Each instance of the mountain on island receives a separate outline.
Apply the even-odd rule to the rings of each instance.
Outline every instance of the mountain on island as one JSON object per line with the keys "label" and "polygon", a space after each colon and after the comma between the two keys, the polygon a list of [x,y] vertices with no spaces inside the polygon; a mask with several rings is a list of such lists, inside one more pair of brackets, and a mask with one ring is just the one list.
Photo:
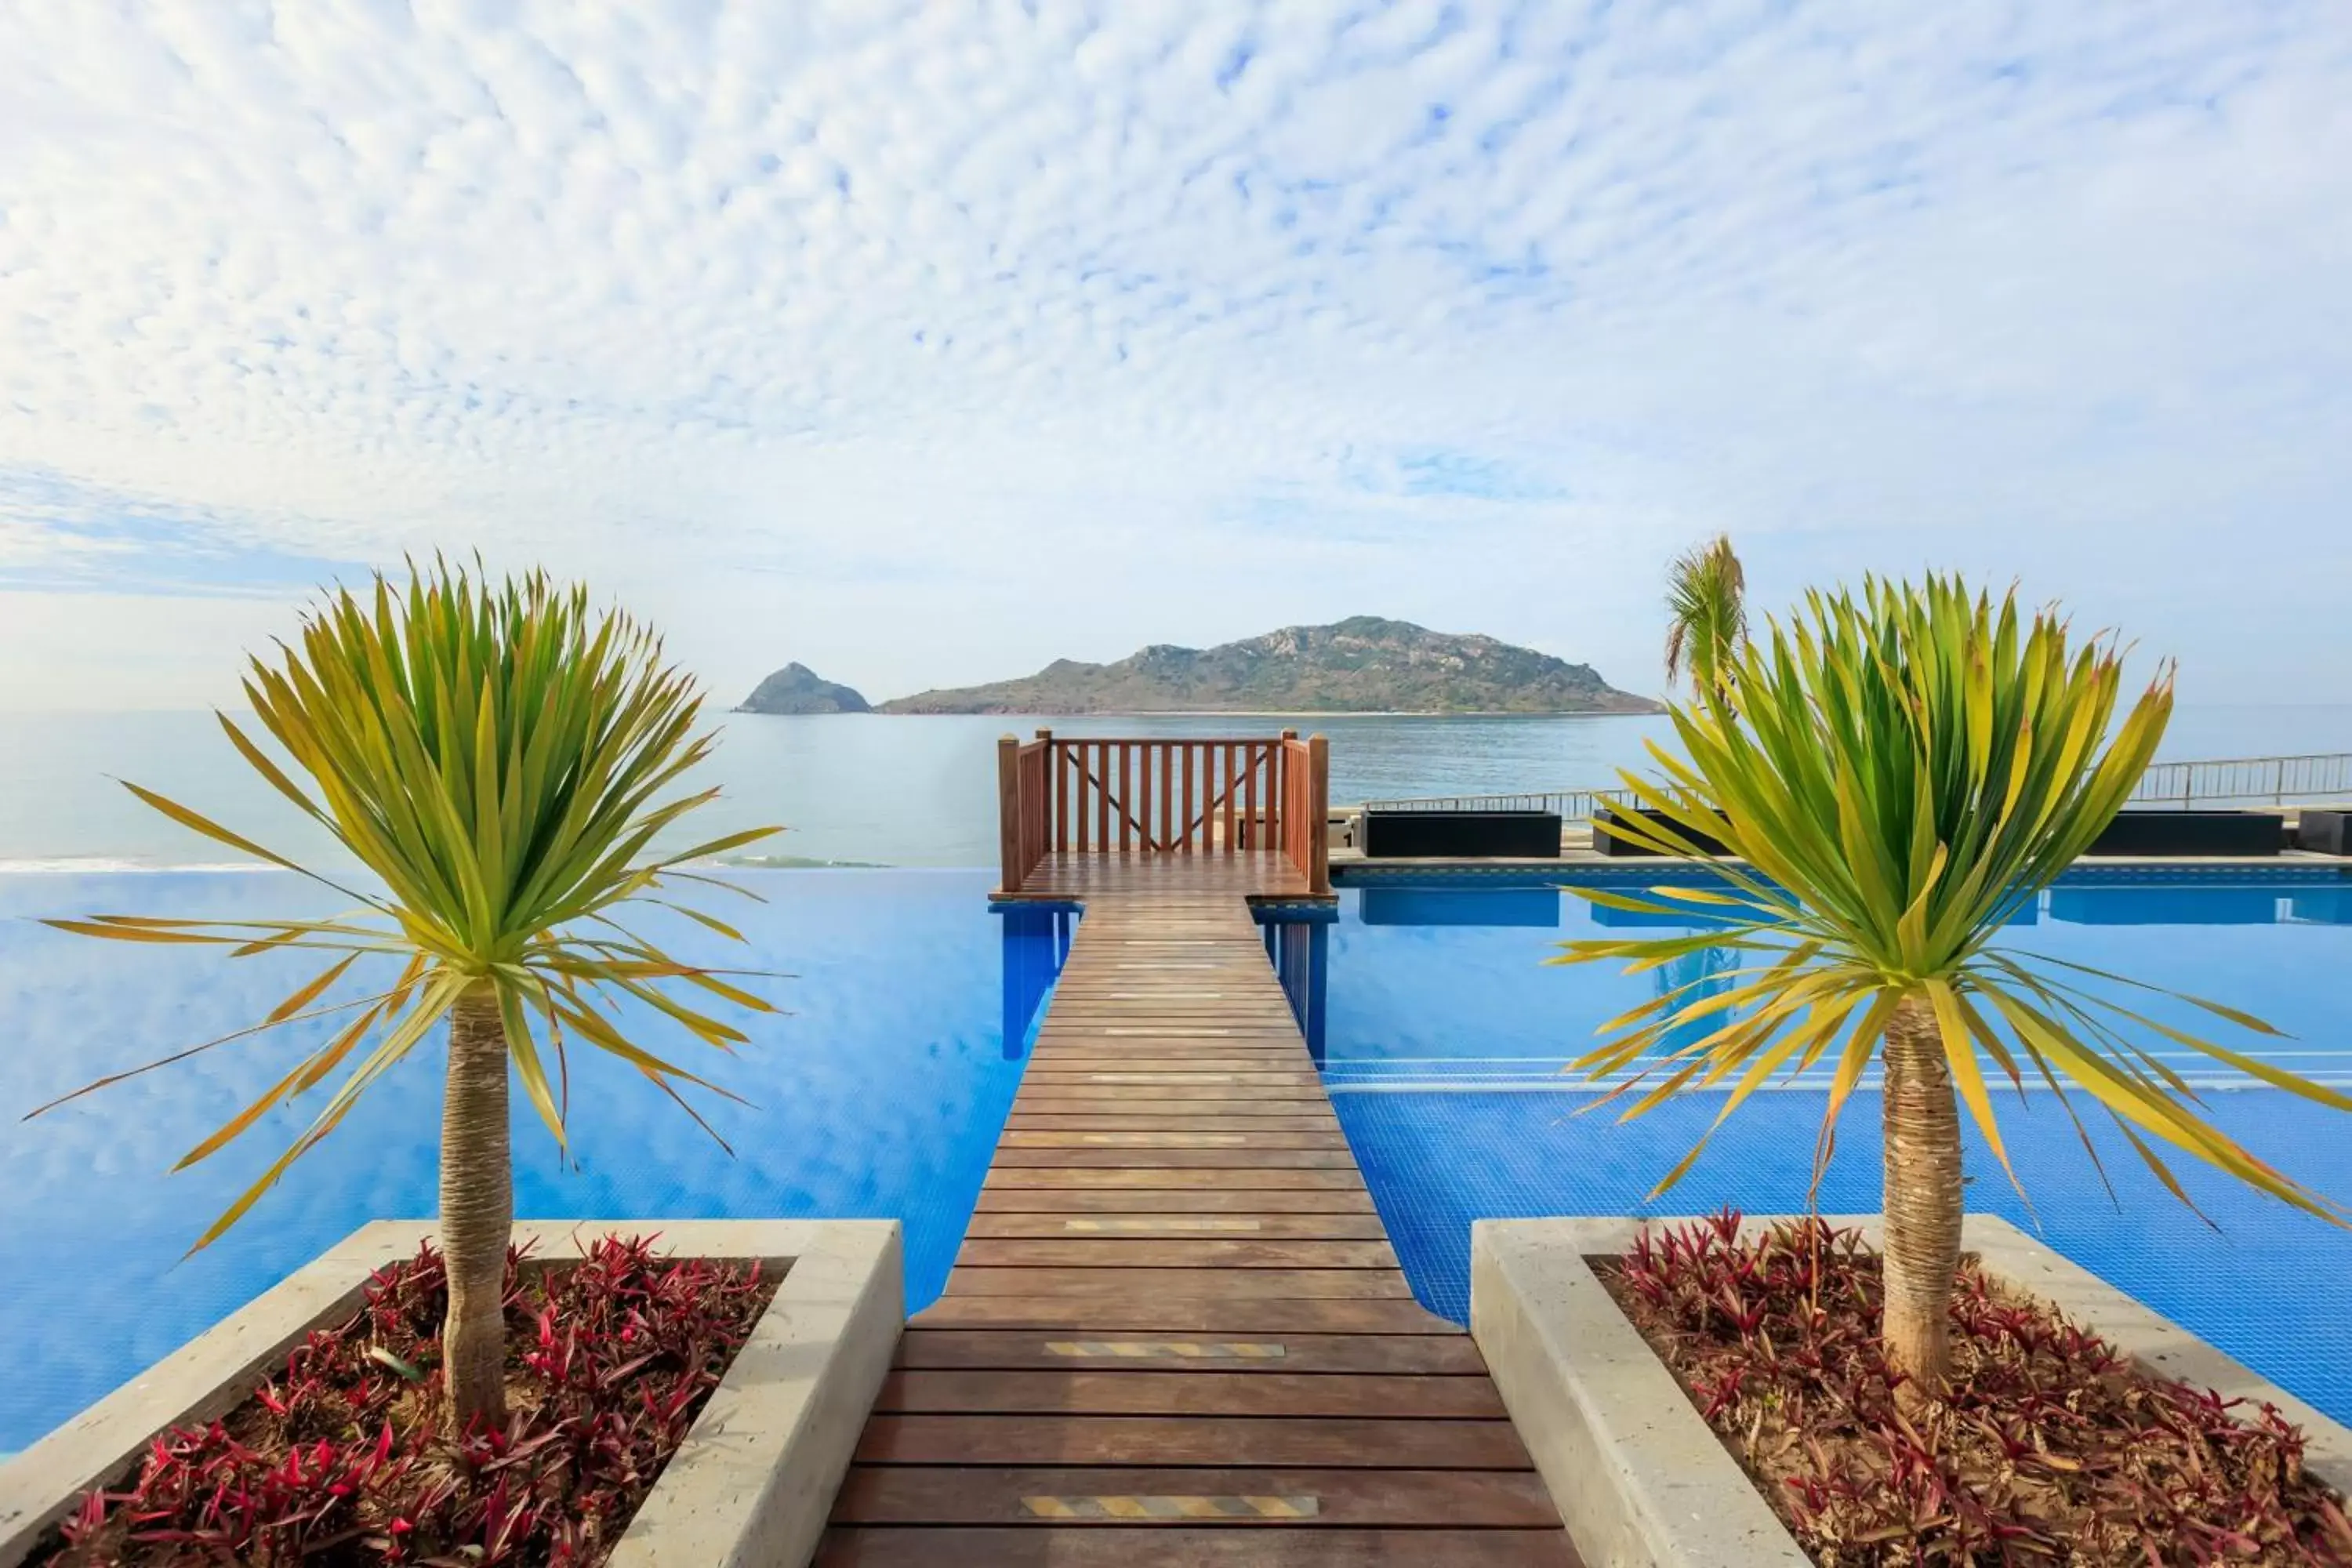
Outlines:
{"label": "mountain on island", "polygon": [[928,691],[879,704],[876,711],[902,714],[1232,712],[1643,713],[1661,710],[1653,700],[1612,688],[1591,668],[1484,636],[1436,633],[1411,623],[1359,616],[1327,626],[1291,627],[1205,649],[1156,644],[1110,665],[1058,659],[1033,676],[982,686]]}
{"label": "mountain on island", "polygon": [[853,688],[823,679],[804,666],[795,661],[764,679],[737,711],[753,713],[792,715],[845,713],[872,712],[871,705]]}

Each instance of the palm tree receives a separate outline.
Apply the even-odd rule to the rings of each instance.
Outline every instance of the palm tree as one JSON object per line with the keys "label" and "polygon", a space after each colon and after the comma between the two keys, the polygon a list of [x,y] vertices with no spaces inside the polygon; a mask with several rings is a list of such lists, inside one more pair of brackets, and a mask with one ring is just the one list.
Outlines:
{"label": "palm tree", "polygon": [[1727,680],[1747,635],[1744,570],[1727,534],[1682,553],[1668,568],[1666,604],[1670,619],[1665,648],[1665,670],[1670,686],[1687,667],[1696,690],[1708,687],[1727,697]]}
{"label": "palm tree", "polygon": [[[255,1026],[134,1070],[140,1073],[280,1025],[340,1016],[334,1036],[180,1161],[178,1170],[205,1158],[358,1057],[307,1130],[198,1239],[192,1252],[213,1242],[345,1117],[359,1097],[446,1018],[450,1043],[442,1124],[439,1226],[450,1288],[442,1346],[453,1428],[504,1419],[502,1279],[513,1214],[508,1103],[510,1075],[563,1147],[566,1107],[550,1080],[545,1051],[562,1067],[567,1036],[625,1059],[684,1107],[679,1083],[715,1087],[634,1043],[612,1006],[622,996],[647,1005],[720,1049],[748,1037],[675,994],[675,982],[756,1012],[772,1010],[722,973],[680,963],[618,922],[624,905],[657,901],[668,880],[709,881],[677,867],[775,832],[760,827],[640,862],[654,837],[718,791],[654,798],[708,753],[712,737],[693,732],[702,698],[688,677],[663,662],[660,640],[617,611],[592,614],[584,587],[559,588],[540,573],[489,588],[439,563],[397,591],[380,575],[367,601],[340,589],[311,615],[277,664],[253,658],[243,689],[261,724],[310,781],[307,790],[225,713],[220,724],[247,763],[365,866],[382,888],[354,891],[136,784],[138,798],[205,837],[334,889],[356,907],[327,920],[194,921],[113,916],[48,921],[60,929],[119,941],[225,945],[232,958],[289,951],[331,954],[328,963]],[[340,1002],[327,998],[362,959],[397,966],[388,987]],[[707,913],[667,904],[730,940],[740,934]]]}
{"label": "palm tree", "polygon": [[[1726,946],[1740,958],[1728,985],[1679,987],[1602,1026],[1603,1041],[1571,1065],[1597,1081],[1626,1074],[1602,1102],[1642,1089],[1626,1119],[1684,1089],[1727,1089],[1717,1127],[1772,1075],[1835,1061],[1813,1168],[1816,1191],[1840,1112],[1874,1056],[1884,1067],[1885,1348],[1908,1401],[1937,1398],[1949,1378],[1948,1310],[1961,1234],[1961,1103],[2004,1168],[2010,1165],[1985,1084],[1988,1060],[2022,1093],[2029,1068],[2076,1115],[2062,1077],[2093,1099],[2172,1194],[2189,1199],[2154,1145],[2170,1145],[2334,1224],[2347,1214],[2263,1163],[2199,1115],[2195,1093],[2134,1031],[2340,1110],[2352,1100],[2255,1058],[2158,1021],[2104,993],[2143,983],[1992,945],[2006,921],[2068,867],[2118,811],[2158,744],[2173,702],[2168,668],[2116,722],[2122,661],[2112,638],[2074,645],[2053,611],[2021,617],[2012,592],[1997,607],[1954,579],[1929,578],[1924,588],[1870,580],[1861,596],[1811,595],[1790,628],[1773,623],[1768,649],[1743,647],[1728,673],[1741,698],[1737,714],[1712,684],[1672,715],[1687,760],[1652,747],[1664,777],[1623,776],[1654,817],[1630,816],[1619,829],[1665,854],[1696,857],[1690,834],[1712,835],[1734,856],[1716,887],[1655,887],[1633,897],[1579,888],[1593,902],[1649,913],[1705,911],[1727,921],[1715,930],[1574,941],[1555,963],[1630,960],[1634,969],[1660,968],[1703,946]],[[2179,998],[2237,1027],[2274,1035],[2262,1021],[2216,1003]],[[1706,1147],[1702,1139],[1651,1194],[1670,1188]]]}

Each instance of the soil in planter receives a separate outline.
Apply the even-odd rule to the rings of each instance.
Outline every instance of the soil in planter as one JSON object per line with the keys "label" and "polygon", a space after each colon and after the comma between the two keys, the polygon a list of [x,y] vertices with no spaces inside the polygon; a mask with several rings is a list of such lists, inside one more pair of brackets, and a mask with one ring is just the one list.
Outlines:
{"label": "soil in planter", "polygon": [[756,1265],[659,1258],[649,1240],[604,1239],[575,1261],[541,1265],[511,1254],[507,1286],[509,1424],[447,1436],[436,1340],[447,1293],[442,1259],[431,1247],[375,1274],[350,1321],[312,1332],[251,1398],[211,1426],[165,1432],[119,1489],[92,1493],[29,1560],[56,1568],[190,1568],[236,1563],[270,1568],[354,1568],[389,1563],[585,1567],[604,1563],[772,1298],[777,1282]]}
{"label": "soil in planter", "polygon": [[1708,1221],[1644,1234],[1623,1259],[1594,1260],[1609,1289],[1805,1548],[1823,1568],[1887,1568],[1899,1564],[2063,1564],[2105,1568],[2183,1564],[2352,1564],[2352,1531],[2341,1498],[2303,1472],[2304,1436],[2274,1411],[2144,1375],[2114,1349],[2038,1302],[2005,1291],[1966,1258],[1954,1308],[1953,1397],[1914,1418],[1899,1414],[1878,1337],[1882,1285],[1879,1261],[1854,1233],[1801,1221],[1742,1242],[1736,1212]]}

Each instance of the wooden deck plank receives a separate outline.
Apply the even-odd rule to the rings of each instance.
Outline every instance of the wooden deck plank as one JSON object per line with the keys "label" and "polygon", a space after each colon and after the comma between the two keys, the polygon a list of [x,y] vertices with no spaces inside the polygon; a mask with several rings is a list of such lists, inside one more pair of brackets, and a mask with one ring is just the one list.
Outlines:
{"label": "wooden deck plank", "polygon": [[1032,1415],[875,1415],[869,1421],[855,1455],[858,1462],[938,1465],[1153,1465],[1504,1470],[1530,1468],[1525,1449],[1507,1419],[1469,1420],[1239,1416],[1169,1419],[1153,1416]]}
{"label": "wooden deck plank", "polygon": [[[1149,1097],[1149,1103],[1239,1103],[1281,1113],[1284,1106],[1328,1107],[1328,1096],[1318,1082],[1275,1087],[1234,1085],[1218,1081],[1184,1086],[1181,1093],[1167,1087]],[[1134,1087],[1089,1081],[1039,1083],[1036,1093],[1024,1103],[1054,1102],[1066,1104],[1071,1102],[1118,1104],[1132,1107],[1141,1102]]]}
{"label": "wooden deck plank", "polygon": [[[1123,1053],[1086,1058],[1037,1060],[1028,1069],[1043,1090],[1066,1083],[1124,1082],[1133,1074],[1177,1074],[1188,1079],[1220,1079],[1241,1076],[1245,1084],[1280,1075],[1275,1081],[1299,1088],[1297,1065],[1293,1058],[1266,1053],[1257,1059],[1196,1052],[1181,1055],[1148,1058]],[[1099,1074],[1119,1075],[1107,1080]],[[1307,1084],[1320,1088],[1311,1078]]]}
{"label": "wooden deck plank", "polygon": [[1358,1168],[1349,1149],[1269,1147],[1254,1138],[1244,1142],[1193,1148],[1097,1145],[1073,1147],[1000,1146],[992,1171],[994,1174],[1024,1169],[1207,1171],[1270,1170],[1344,1172],[1353,1177]]}
{"label": "wooden deck plank", "polygon": [[1066,1043],[1033,1051],[1029,1072],[1050,1078],[1111,1070],[1174,1071],[1201,1076],[1243,1072],[1312,1073],[1312,1066],[1295,1047],[1277,1050],[1205,1033],[1192,1039]]}
{"label": "wooden deck plank", "polygon": [[1086,1058],[1220,1056],[1243,1056],[1295,1065],[1297,1059],[1297,1036],[1285,1042],[1276,1030],[1260,1034],[1230,1027],[1202,1026],[1181,1034],[1172,1032],[1103,1031],[1082,1034],[1057,1033],[1040,1036],[1033,1044],[1032,1063],[1043,1064],[1067,1058]]}
{"label": "wooden deck plank", "polygon": [[1103,1072],[1176,1072],[1197,1076],[1276,1072],[1293,1075],[1300,1071],[1296,1053],[1239,1049],[1218,1042],[1203,1041],[1189,1052],[1168,1046],[1153,1046],[1147,1051],[1068,1051],[1034,1054],[1028,1071],[1036,1075],[1042,1089],[1060,1080]]}
{"label": "wooden deck plank", "polygon": [[1386,1233],[1377,1215],[1254,1214],[1250,1215],[1207,1213],[1148,1214],[1125,1212],[1114,1214],[1036,1214],[976,1213],[966,1230],[967,1243],[983,1239],[1063,1239],[1113,1237],[1175,1238],[1226,1237],[1315,1240],[1383,1240]]}
{"label": "wooden deck plank", "polygon": [[1234,1030],[1203,1028],[1186,1035],[1102,1033],[1041,1037],[1033,1046],[1031,1059],[1037,1066],[1071,1058],[1090,1060],[1176,1057],[1189,1058],[1202,1056],[1244,1057],[1296,1065],[1297,1039],[1284,1040],[1271,1031],[1263,1036]]}
{"label": "wooden deck plank", "polygon": [[917,1329],[903,1335],[896,1363],[917,1369],[1066,1369],[1118,1357],[1145,1370],[1176,1373],[1319,1373],[1485,1376],[1485,1363],[1465,1336],[1286,1334],[1233,1341],[1135,1338],[1072,1339],[1040,1331]]}
{"label": "wooden deck plank", "polygon": [[1045,1089],[1117,1086],[1132,1092],[1139,1089],[1166,1090],[1190,1088],[1250,1089],[1275,1088],[1320,1089],[1319,1080],[1311,1070],[1285,1071],[1236,1068],[1211,1070],[1190,1064],[1155,1068],[1123,1063],[1119,1066],[1056,1068],[1043,1066],[1033,1068],[1024,1079]]}
{"label": "wooden deck plank", "polygon": [[1226,1100],[1186,1099],[1160,1100],[1156,1097],[1149,1108],[1114,1099],[1066,1099],[1042,1095],[1016,1108],[1007,1124],[1034,1126],[1083,1121],[1087,1125],[1144,1124],[1163,1120],[1174,1121],[1201,1121],[1275,1125],[1301,1121],[1318,1126],[1338,1126],[1336,1115],[1312,1099],[1288,1099],[1271,1102],[1253,1098]]}
{"label": "wooden deck plank", "polygon": [[1336,1132],[1341,1129],[1335,1116],[1308,1114],[1289,1115],[1171,1113],[1164,1110],[1158,1112],[1015,1112],[1007,1118],[1007,1131],[1075,1131]]}
{"label": "wooden deck plank", "polygon": [[904,1370],[887,1377],[874,1410],[899,1414],[950,1414],[1498,1419],[1506,1413],[1490,1380],[1483,1377],[1280,1373],[1173,1373],[1108,1362],[1088,1370]]}
{"label": "wooden deck plank", "polygon": [[1245,1129],[1213,1124],[1173,1129],[1007,1129],[1000,1146],[1012,1149],[1091,1149],[1105,1148],[1208,1149],[1245,1146],[1252,1150],[1334,1150],[1344,1153],[1349,1146],[1340,1131]]}
{"label": "wooden deck plank", "polygon": [[1023,888],[1086,905],[943,1296],[911,1321],[838,1500],[820,1563],[1207,1568],[1222,1565],[1573,1568],[1574,1555],[1473,1342],[1415,1301],[1243,899],[1305,891],[1279,858],[1054,853]]}
{"label": "wooden deck plank", "polygon": [[[1045,1511],[1024,1500],[1116,1496],[1217,1498],[1265,1496],[1312,1500],[1312,1513],[1288,1523],[1319,1530],[1371,1525],[1540,1529],[1557,1525],[1557,1515],[1539,1478],[1528,1472],[1408,1470],[1154,1468],[951,1468],[859,1466],[847,1478],[834,1517],[844,1523],[1036,1526]],[[1197,1521],[1210,1527],[1259,1524],[1260,1519],[1237,1517]]]}
{"label": "wooden deck plank", "polygon": [[910,1320],[911,1328],[1024,1328],[1062,1331],[1213,1334],[1242,1338],[1293,1332],[1388,1335],[1425,1333],[1461,1336],[1461,1328],[1408,1300],[1293,1300],[1180,1298],[1143,1300],[1053,1296],[998,1297],[945,1296]]}
{"label": "wooden deck plank", "polygon": [[[1139,996],[1091,1003],[1083,998],[1070,1002],[1071,1011],[1061,1027],[1038,1037],[1043,1045],[1108,1048],[1132,1042],[1146,1049],[1161,1052],[1230,1045],[1259,1047],[1280,1043],[1282,1014],[1273,1012],[1243,1014],[1221,1004],[1204,1003],[1192,1006]],[[1150,1006],[1153,1016],[1148,1026],[1120,1021],[1133,1018],[1135,1005]],[[1059,1009],[1064,1000],[1057,990],[1053,1005]]]}
{"label": "wooden deck plank", "polygon": [[1288,1054],[1262,1051],[1255,1056],[1234,1056],[1213,1048],[1145,1057],[1130,1051],[1108,1051],[1083,1056],[1041,1056],[1029,1066],[1041,1089],[1049,1089],[1059,1081],[1083,1081],[1087,1084],[1099,1084],[1094,1074],[1109,1071],[1123,1075],[1115,1083],[1132,1072],[1180,1072],[1187,1077],[1225,1077],[1238,1071],[1262,1078],[1264,1074],[1282,1074],[1282,1081],[1295,1081],[1299,1061]]}
{"label": "wooden deck plank", "polygon": [[1162,1165],[1155,1168],[1087,1167],[1065,1163],[1048,1166],[1003,1165],[992,1167],[983,1178],[982,1192],[1013,1188],[1059,1189],[1176,1188],[1234,1191],[1262,1190],[1296,1193],[1308,1190],[1364,1192],[1360,1174],[1353,1170],[1315,1170],[1292,1167],[1263,1167],[1256,1169],[1187,1169]]}
{"label": "wooden deck plank", "polygon": [[956,1266],[950,1274],[948,1291],[965,1296],[1080,1297],[1091,1299],[1277,1299],[1296,1300],[1410,1299],[1411,1291],[1401,1271],[1387,1269],[1211,1269],[1175,1268],[1000,1268]]}
{"label": "wooden deck plank", "polygon": [[1227,1037],[1236,1028],[1252,1026],[1270,1036],[1277,1036],[1287,1012],[1281,999],[1246,1005],[1224,1000],[1219,993],[1140,990],[1106,990],[1094,994],[1064,992],[1057,985],[1054,1004],[1057,1032],[1096,1026],[1106,1031],[1105,1037],[1144,1037],[1108,1036],[1108,1029],[1135,1026],[1137,1004],[1151,1008],[1149,1028],[1172,1038],[1184,1036],[1186,1025],[1216,1031],[1210,1038]]}
{"label": "wooden deck plank", "polygon": [[983,1187],[976,1203],[977,1214],[1030,1213],[1084,1214],[1092,1213],[1234,1213],[1268,1215],[1300,1214],[1372,1215],[1376,1211],[1368,1191],[1362,1188],[1307,1190],[1294,1184],[1268,1191],[1217,1190],[1198,1183],[1157,1190],[1058,1189],[1040,1186]]}
{"label": "wooden deck plank", "polygon": [[1212,1526],[1121,1528],[1076,1526],[1052,1530],[1008,1528],[843,1528],[829,1531],[815,1560],[817,1568],[1573,1568],[1576,1560],[1559,1530],[1233,1530]]}
{"label": "wooden deck plank", "polygon": [[956,1258],[957,1267],[1150,1267],[1202,1268],[1325,1268],[1399,1270],[1399,1258],[1386,1241],[1279,1240],[1225,1237],[1175,1238],[1098,1233],[1052,1239],[1003,1239],[968,1237]]}

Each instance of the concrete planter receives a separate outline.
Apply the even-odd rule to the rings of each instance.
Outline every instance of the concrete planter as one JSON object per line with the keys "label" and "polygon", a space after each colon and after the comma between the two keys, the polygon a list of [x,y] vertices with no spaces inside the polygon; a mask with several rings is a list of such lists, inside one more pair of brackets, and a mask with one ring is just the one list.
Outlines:
{"label": "concrete planter", "polygon": [[[1478,1222],[1472,1230],[1472,1333],[1588,1568],[1810,1568],[1811,1561],[1585,1261],[1623,1254],[1641,1227],[1689,1223],[1686,1219],[1560,1219]],[[2338,1491],[2352,1490],[2352,1432],[1996,1216],[1969,1215],[1963,1243],[1994,1277],[2037,1298],[2105,1338],[2151,1374],[2273,1405],[2306,1434],[2306,1470]],[[1881,1236],[1877,1216],[1828,1216],[1835,1226],[1859,1227],[1874,1247]],[[1773,1216],[1750,1216],[1750,1229],[1770,1224]]]}
{"label": "concrete planter", "polygon": [[[764,1260],[785,1270],[775,1296],[609,1559],[614,1568],[799,1568],[810,1560],[904,1325],[901,1243],[896,1221],[518,1221],[515,1233],[551,1261],[574,1254],[573,1237],[659,1234],[664,1250],[677,1257]],[[171,1426],[206,1422],[233,1409],[310,1329],[350,1314],[373,1270],[411,1255],[434,1228],[427,1221],[371,1223],[232,1316],[0,1468],[0,1568],[11,1568],[93,1487],[112,1484],[136,1461],[152,1435]]]}

